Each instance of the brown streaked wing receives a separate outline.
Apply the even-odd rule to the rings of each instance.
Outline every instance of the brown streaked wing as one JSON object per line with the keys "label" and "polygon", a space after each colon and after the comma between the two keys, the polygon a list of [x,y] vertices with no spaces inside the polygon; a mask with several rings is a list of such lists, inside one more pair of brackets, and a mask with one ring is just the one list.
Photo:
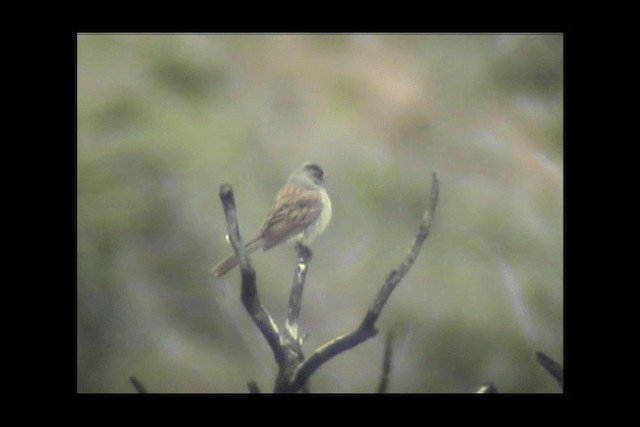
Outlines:
{"label": "brown streaked wing", "polygon": [[[319,191],[288,187],[284,189],[286,192],[281,191],[276,198],[276,208],[270,215],[263,226],[262,233],[265,242],[264,251],[279,243],[300,232],[309,224],[319,216],[322,208]],[[295,200],[295,203],[284,203],[285,196],[287,200]]]}

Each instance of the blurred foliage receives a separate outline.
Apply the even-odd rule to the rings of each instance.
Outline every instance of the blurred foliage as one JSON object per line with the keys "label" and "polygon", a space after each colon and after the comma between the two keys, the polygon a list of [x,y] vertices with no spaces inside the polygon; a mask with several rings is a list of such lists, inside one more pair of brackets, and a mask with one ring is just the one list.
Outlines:
{"label": "blurred foliage", "polygon": [[[563,41],[562,35],[487,34],[479,35],[134,35],[80,34],[77,40],[78,181],[77,386],[79,392],[134,392],[128,378],[135,375],[150,392],[247,392],[246,383],[254,379],[263,391],[271,388],[277,368],[268,347],[242,308],[237,271],[217,280],[208,274],[212,264],[230,253],[218,191],[221,183],[233,184],[244,239],[252,237],[270,208],[273,196],[292,170],[308,159],[321,163],[327,174],[335,213],[328,229],[312,246],[314,253],[303,302],[301,325],[309,335],[306,352],[357,326],[388,272],[400,262],[412,240],[426,205],[432,171],[441,179],[441,198],[432,232],[415,265],[392,296],[378,323],[383,334],[330,361],[311,378],[313,392],[374,392],[380,374],[386,331],[395,331],[389,392],[473,392],[489,380],[502,392],[561,392],[551,377],[536,363],[535,351],[542,351],[563,364]],[[284,319],[295,254],[288,246],[253,255],[262,301],[280,323]]]}

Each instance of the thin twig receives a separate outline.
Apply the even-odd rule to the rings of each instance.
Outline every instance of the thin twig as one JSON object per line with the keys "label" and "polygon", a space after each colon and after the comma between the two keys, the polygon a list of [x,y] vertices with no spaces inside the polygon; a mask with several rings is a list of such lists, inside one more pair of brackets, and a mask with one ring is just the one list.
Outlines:
{"label": "thin twig", "polygon": [[429,232],[439,197],[439,182],[434,172],[432,179],[430,198],[428,207],[424,215],[417,234],[409,251],[400,265],[387,276],[386,280],[378,294],[371,309],[370,308],[359,327],[353,332],[336,338],[314,351],[309,358],[302,362],[295,370],[293,380],[288,384],[281,384],[280,392],[296,392],[320,366],[336,355],[357,345],[376,335],[378,331],[375,327],[375,323],[380,315],[391,293],[413,265]]}
{"label": "thin twig", "polygon": [[275,323],[271,317],[261,304],[256,285],[256,276],[246,252],[240,236],[233,192],[232,187],[226,183],[220,186],[220,198],[223,204],[227,226],[228,235],[232,246],[239,261],[241,272],[242,281],[241,290],[241,296],[242,302],[252,319],[267,341],[271,348],[277,363],[279,367],[282,367],[286,360],[286,356],[280,344],[280,333]]}
{"label": "thin twig", "polygon": [[289,302],[288,309],[288,315],[285,327],[285,331],[289,336],[289,338],[300,345],[302,345],[302,338],[299,332],[299,316],[301,308],[301,303],[305,280],[308,269],[308,264],[312,257],[312,253],[309,248],[301,244],[296,244],[296,249],[298,256]]}
{"label": "thin twig", "polygon": [[259,388],[256,382],[254,381],[250,381],[247,385],[250,393],[253,394],[257,394],[261,393]]}
{"label": "thin twig", "polygon": [[220,188],[220,198],[223,204],[229,240],[238,258],[240,266],[243,270],[253,270],[250,264],[249,258],[247,257],[245,248],[242,242],[240,235],[233,190],[230,184],[223,184]]}
{"label": "thin twig", "polygon": [[558,363],[542,352],[537,352],[536,357],[539,364],[559,383],[560,387],[563,388],[563,367]]}
{"label": "thin twig", "polygon": [[[284,331],[281,335],[280,345],[285,356],[285,361],[280,367],[275,383],[274,392],[290,392],[289,385],[293,377],[296,368],[304,361],[305,357],[302,348],[303,339],[300,335],[299,322],[299,315],[301,307],[302,296],[309,263],[312,257],[312,253],[309,248],[301,244],[296,244],[295,248],[298,256],[289,302],[287,319],[285,325]],[[292,392],[302,391],[308,393],[308,386],[305,382],[297,389]]]}
{"label": "thin twig", "polygon": [[498,392],[496,387],[495,386],[492,382],[488,382],[484,384],[475,392],[478,394],[494,394]]}
{"label": "thin twig", "polygon": [[133,376],[132,375],[129,379],[136,391],[141,394],[147,393],[147,390],[137,378]]}
{"label": "thin twig", "polygon": [[422,221],[418,232],[414,240],[411,248],[398,268],[390,272],[375,301],[372,309],[368,312],[364,322],[366,327],[374,328],[375,323],[385,305],[387,300],[397,285],[403,278],[413,265],[420,251],[425,240],[429,234],[430,228],[436,209],[439,196],[439,182],[435,173],[433,173],[429,204]]}
{"label": "thin twig", "polygon": [[383,364],[382,371],[378,388],[378,393],[386,393],[388,388],[389,376],[391,367],[392,353],[392,349],[393,333],[389,332],[385,341],[385,348],[383,360]]}

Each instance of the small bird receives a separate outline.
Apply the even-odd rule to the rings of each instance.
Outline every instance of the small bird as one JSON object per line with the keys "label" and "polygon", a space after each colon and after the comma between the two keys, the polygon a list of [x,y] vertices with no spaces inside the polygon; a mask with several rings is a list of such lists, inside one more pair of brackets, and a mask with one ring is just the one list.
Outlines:
{"label": "small bird", "polygon": [[[245,245],[245,249],[248,254],[260,249],[267,250],[283,242],[309,244],[324,231],[330,220],[332,214],[331,201],[324,187],[325,180],[322,168],[315,163],[305,162],[302,167],[291,174],[286,182],[276,195],[274,206],[264,222],[257,236]],[[216,277],[220,277],[236,266],[239,262],[236,255],[232,254],[214,266],[211,271]]]}

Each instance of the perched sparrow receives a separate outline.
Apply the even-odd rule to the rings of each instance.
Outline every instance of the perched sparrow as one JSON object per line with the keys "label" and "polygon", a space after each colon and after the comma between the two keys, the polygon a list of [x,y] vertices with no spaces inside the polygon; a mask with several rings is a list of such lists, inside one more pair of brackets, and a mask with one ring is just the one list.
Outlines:
{"label": "perched sparrow", "polygon": [[[317,164],[306,162],[302,167],[291,174],[286,183],[276,195],[275,203],[271,212],[267,217],[257,236],[244,246],[248,254],[258,249],[267,250],[283,242],[301,243],[308,246],[318,235],[322,233],[328,224],[332,215],[331,202],[324,188],[324,172]],[[222,276],[238,264],[238,260],[235,253],[220,262],[211,269],[216,278]]]}

